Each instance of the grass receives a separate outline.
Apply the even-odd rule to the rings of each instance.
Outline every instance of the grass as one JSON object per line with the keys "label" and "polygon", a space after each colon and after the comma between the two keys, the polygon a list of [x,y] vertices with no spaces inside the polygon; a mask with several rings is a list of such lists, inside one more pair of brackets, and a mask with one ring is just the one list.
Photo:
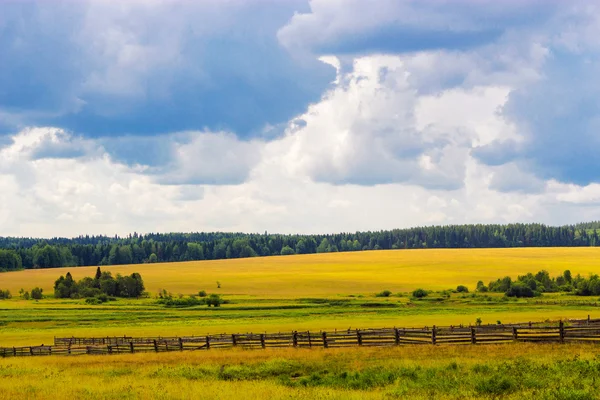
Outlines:
{"label": "grass", "polygon": [[253,351],[234,350],[156,354],[141,354],[110,356],[48,357],[13,359],[0,359],[1,399],[32,397],[38,398],[143,399],[147,398],[180,399],[195,397],[217,399],[239,398],[252,399],[270,398],[275,399],[455,399],[478,398],[535,399],[595,399],[600,388],[597,375],[600,370],[600,347],[593,345],[548,345],[512,344],[500,345],[455,347],[411,346],[396,348],[364,348],[325,350],[275,350]]}

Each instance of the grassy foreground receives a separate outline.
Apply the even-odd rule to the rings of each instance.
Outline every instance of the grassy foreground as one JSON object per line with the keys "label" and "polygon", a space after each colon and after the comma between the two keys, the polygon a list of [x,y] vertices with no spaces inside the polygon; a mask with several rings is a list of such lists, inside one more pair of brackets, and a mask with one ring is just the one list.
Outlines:
{"label": "grassy foreground", "polygon": [[579,344],[557,345],[508,344],[500,345],[453,347],[416,346],[381,348],[243,351],[239,350],[108,356],[44,357],[0,359],[0,399],[31,398],[145,399],[149,398],[172,399],[202,398],[219,399],[389,399],[400,398],[423,399],[505,398],[510,399],[596,399],[600,385],[600,346]]}

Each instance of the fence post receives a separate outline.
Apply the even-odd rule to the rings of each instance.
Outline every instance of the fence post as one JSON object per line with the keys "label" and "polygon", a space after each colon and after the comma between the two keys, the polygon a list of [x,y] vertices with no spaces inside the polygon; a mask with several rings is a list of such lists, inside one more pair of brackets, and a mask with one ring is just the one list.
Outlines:
{"label": "fence post", "polygon": [[107,346],[108,354],[112,354],[112,345],[108,344]]}
{"label": "fence post", "polygon": [[86,346],[86,354],[90,354],[90,346]]}
{"label": "fence post", "polygon": [[400,343],[400,336],[399,329],[395,328],[394,327],[395,343],[397,345],[401,344]]}
{"label": "fence post", "polygon": [[210,349],[210,337],[208,334],[206,337],[206,348],[209,349]]}
{"label": "fence post", "polygon": [[516,326],[514,326],[512,330],[513,332],[513,340],[516,341],[518,340],[518,331]]}
{"label": "fence post", "polygon": [[30,349],[30,355],[31,355],[35,354],[33,352],[33,347],[28,348]]}
{"label": "fence post", "polygon": [[432,345],[435,345],[436,343],[436,326],[434,325],[433,324],[431,336]]}
{"label": "fence post", "polygon": [[356,333],[358,345],[361,346],[362,346],[363,342],[362,341],[362,337],[361,333],[359,329],[356,329]]}
{"label": "fence post", "polygon": [[297,331],[294,331],[292,335],[293,348],[298,346],[298,335]]}
{"label": "fence post", "polygon": [[476,332],[474,327],[471,327],[471,342],[472,344],[476,344]]}
{"label": "fence post", "polygon": [[309,348],[312,348],[312,343],[310,333],[310,331],[307,331],[308,342],[309,344]]}
{"label": "fence post", "polygon": [[264,334],[260,334],[260,338],[261,346],[263,349],[266,348],[265,340],[265,336]]}
{"label": "fence post", "polygon": [[234,347],[237,346],[237,342],[236,335],[234,334],[232,334],[232,343]]}
{"label": "fence post", "polygon": [[178,339],[180,351],[183,351],[183,341],[181,337],[178,338]]}
{"label": "fence post", "polygon": [[328,334],[324,331],[322,332],[322,336],[323,344],[324,348],[328,348],[327,335]]}
{"label": "fence post", "polygon": [[154,338],[153,343],[155,351],[156,352],[158,352],[158,346],[156,338],[155,340]]}
{"label": "fence post", "polygon": [[588,315],[587,318],[587,324],[589,325],[591,321],[590,315]]}
{"label": "fence post", "polygon": [[564,324],[562,320],[559,323],[559,332],[560,342],[563,343],[564,343],[564,335],[565,337]]}
{"label": "fence post", "polygon": [[130,347],[130,352],[133,353],[134,353],[134,345],[133,341],[130,341],[129,345]]}

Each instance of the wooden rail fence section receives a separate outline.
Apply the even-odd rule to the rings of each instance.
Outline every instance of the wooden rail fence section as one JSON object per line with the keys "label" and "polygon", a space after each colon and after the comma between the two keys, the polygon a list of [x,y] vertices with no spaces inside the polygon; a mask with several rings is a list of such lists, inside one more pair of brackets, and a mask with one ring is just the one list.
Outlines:
{"label": "wooden rail fence section", "polygon": [[265,333],[227,334],[180,337],[138,337],[54,338],[53,345],[0,348],[0,357],[36,356],[43,355],[114,354],[130,353],[204,350],[236,347],[250,349],[278,348],[310,348],[314,347],[333,348],[359,346],[390,346],[427,344],[434,345],[446,345],[522,342],[591,342],[600,344],[600,319],[588,319],[554,323],[532,323],[465,326],[437,326],[418,328],[395,328],[342,330],[313,332],[309,331],[295,331],[288,333]]}

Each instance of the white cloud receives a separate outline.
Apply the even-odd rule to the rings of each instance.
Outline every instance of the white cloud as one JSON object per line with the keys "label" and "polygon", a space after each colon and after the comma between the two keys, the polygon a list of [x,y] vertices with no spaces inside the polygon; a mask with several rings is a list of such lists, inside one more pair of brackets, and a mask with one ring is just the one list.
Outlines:
{"label": "white cloud", "polygon": [[157,176],[159,182],[173,184],[237,184],[243,182],[252,168],[260,159],[261,155],[262,143],[256,140],[250,141],[242,141],[231,133],[189,132],[183,136],[187,139],[182,143],[173,143],[172,155],[173,160],[170,165],[156,169]]}

